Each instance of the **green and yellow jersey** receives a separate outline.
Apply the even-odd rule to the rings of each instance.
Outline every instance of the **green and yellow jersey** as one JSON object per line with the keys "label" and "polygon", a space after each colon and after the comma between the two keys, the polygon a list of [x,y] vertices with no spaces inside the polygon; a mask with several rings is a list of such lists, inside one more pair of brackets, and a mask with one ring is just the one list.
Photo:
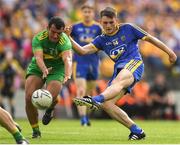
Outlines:
{"label": "green and yellow jersey", "polygon": [[[62,52],[73,49],[70,41],[68,37],[65,33],[63,33],[59,36],[59,40],[57,43],[53,42],[50,41],[48,37],[48,32],[49,31],[45,30],[40,32],[36,35],[35,35],[32,41],[32,46],[33,54],[35,51],[42,50],[43,52],[43,54],[44,62],[47,68],[48,68],[52,67],[53,69],[51,72],[51,74],[56,74],[60,72],[64,75],[64,63],[61,56]],[[27,72],[27,76],[34,74],[40,76],[43,74],[36,63],[36,61],[35,57],[33,57],[28,67]],[[61,80],[62,82],[62,79]]]}

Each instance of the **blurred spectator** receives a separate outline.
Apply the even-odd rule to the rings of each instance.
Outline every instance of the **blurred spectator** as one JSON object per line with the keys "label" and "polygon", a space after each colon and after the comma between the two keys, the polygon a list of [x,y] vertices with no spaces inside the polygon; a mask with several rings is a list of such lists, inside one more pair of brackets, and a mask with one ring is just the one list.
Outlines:
{"label": "blurred spectator", "polygon": [[136,84],[133,90],[133,94],[132,94],[135,99],[135,103],[136,105],[138,118],[147,119],[151,118],[150,113],[151,115],[151,98],[149,96],[150,86],[148,82],[143,78],[141,81]]}
{"label": "blurred spectator", "polygon": [[167,83],[165,76],[163,74],[159,73],[160,74],[157,74],[153,83],[150,90],[150,94],[152,101],[152,117],[156,119],[176,119],[176,109],[174,97],[172,92]]}
{"label": "blurred spectator", "polygon": [[14,59],[12,51],[7,51],[5,55],[5,56],[4,60],[0,63],[0,70],[2,74],[3,78],[3,84],[1,92],[2,98],[0,98],[0,104],[2,108],[6,108],[4,104],[3,103],[3,98],[6,97],[8,98],[8,102],[10,107],[10,111],[13,118],[15,118],[15,116],[14,97],[16,90],[14,87],[15,75],[17,74],[21,76],[24,80],[24,72],[20,65],[19,64],[16,59]]}

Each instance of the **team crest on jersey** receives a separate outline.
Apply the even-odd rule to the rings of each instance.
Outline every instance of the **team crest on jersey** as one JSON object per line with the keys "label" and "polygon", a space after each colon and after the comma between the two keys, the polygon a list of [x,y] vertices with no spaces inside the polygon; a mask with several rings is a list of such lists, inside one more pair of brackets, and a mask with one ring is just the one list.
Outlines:
{"label": "team crest on jersey", "polygon": [[122,45],[121,45],[115,48],[110,51],[110,56],[113,60],[117,60],[124,52],[126,47],[128,46],[124,44]]}
{"label": "team crest on jersey", "polygon": [[45,59],[48,58],[46,59],[50,58],[51,55],[51,58],[55,58],[58,57],[58,50],[54,48],[46,48],[45,47],[44,52],[46,55],[44,55]]}
{"label": "team crest on jersey", "polygon": [[122,37],[121,35],[121,41],[125,41],[126,39],[127,38],[123,35]]}
{"label": "team crest on jersey", "polygon": [[97,32],[97,30],[93,30],[92,33],[96,34]]}

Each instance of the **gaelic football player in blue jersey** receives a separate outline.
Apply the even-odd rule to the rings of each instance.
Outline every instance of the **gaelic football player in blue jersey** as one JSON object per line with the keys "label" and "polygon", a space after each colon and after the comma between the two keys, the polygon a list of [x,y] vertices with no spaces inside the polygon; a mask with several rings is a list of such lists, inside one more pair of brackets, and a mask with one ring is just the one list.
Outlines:
{"label": "gaelic football player in blue jersey", "polygon": [[[77,97],[81,97],[87,95],[91,95],[93,89],[95,88],[96,84],[95,80],[97,80],[98,76],[99,57],[97,53],[85,55],[86,56],[81,56],[75,52],[74,51],[73,64],[73,78],[75,82],[77,89]],[[91,43],[94,38],[102,33],[101,29],[100,24],[94,21],[94,10],[93,6],[89,3],[86,3],[82,5],[81,10],[83,18],[83,21],[77,23],[73,25],[72,29],[71,36],[79,45],[83,46],[87,44]],[[90,122],[87,113],[87,107],[85,106],[77,106],[78,112],[80,117],[80,121],[82,126],[89,126]]]}
{"label": "gaelic football player in blue jersey", "polygon": [[[145,134],[143,130],[135,124],[135,122],[130,119],[126,113],[117,106],[115,104],[117,100],[127,93],[130,92],[135,83],[141,79],[144,70],[144,66],[137,44],[139,39],[149,42],[165,52],[169,57],[169,62],[174,63],[177,58],[176,54],[163,43],[159,40],[149,34],[133,24],[122,24],[118,25],[116,11],[112,8],[108,7],[100,12],[101,20],[101,24],[104,30],[104,34],[100,35],[94,39],[91,43],[82,47],[79,45],[70,37],[73,46],[76,51],[83,55],[88,54],[94,53],[100,50],[104,51],[115,63],[114,68],[114,73],[109,83],[109,85],[104,92],[97,96],[89,97],[91,96],[86,96],[83,98],[77,98],[73,101],[78,105],[85,105],[93,109],[97,109],[101,107],[113,118],[125,126],[130,129],[130,133],[129,138],[131,140],[139,140],[145,138]],[[67,34],[71,32],[70,28],[66,28]]]}

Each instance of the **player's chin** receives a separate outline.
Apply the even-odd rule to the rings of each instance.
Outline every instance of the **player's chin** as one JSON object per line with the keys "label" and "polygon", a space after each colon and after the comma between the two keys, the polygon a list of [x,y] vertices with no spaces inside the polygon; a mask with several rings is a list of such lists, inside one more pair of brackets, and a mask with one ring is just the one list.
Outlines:
{"label": "player's chin", "polygon": [[109,29],[110,30],[106,30],[106,34],[110,34],[109,35],[113,33],[113,31]]}

